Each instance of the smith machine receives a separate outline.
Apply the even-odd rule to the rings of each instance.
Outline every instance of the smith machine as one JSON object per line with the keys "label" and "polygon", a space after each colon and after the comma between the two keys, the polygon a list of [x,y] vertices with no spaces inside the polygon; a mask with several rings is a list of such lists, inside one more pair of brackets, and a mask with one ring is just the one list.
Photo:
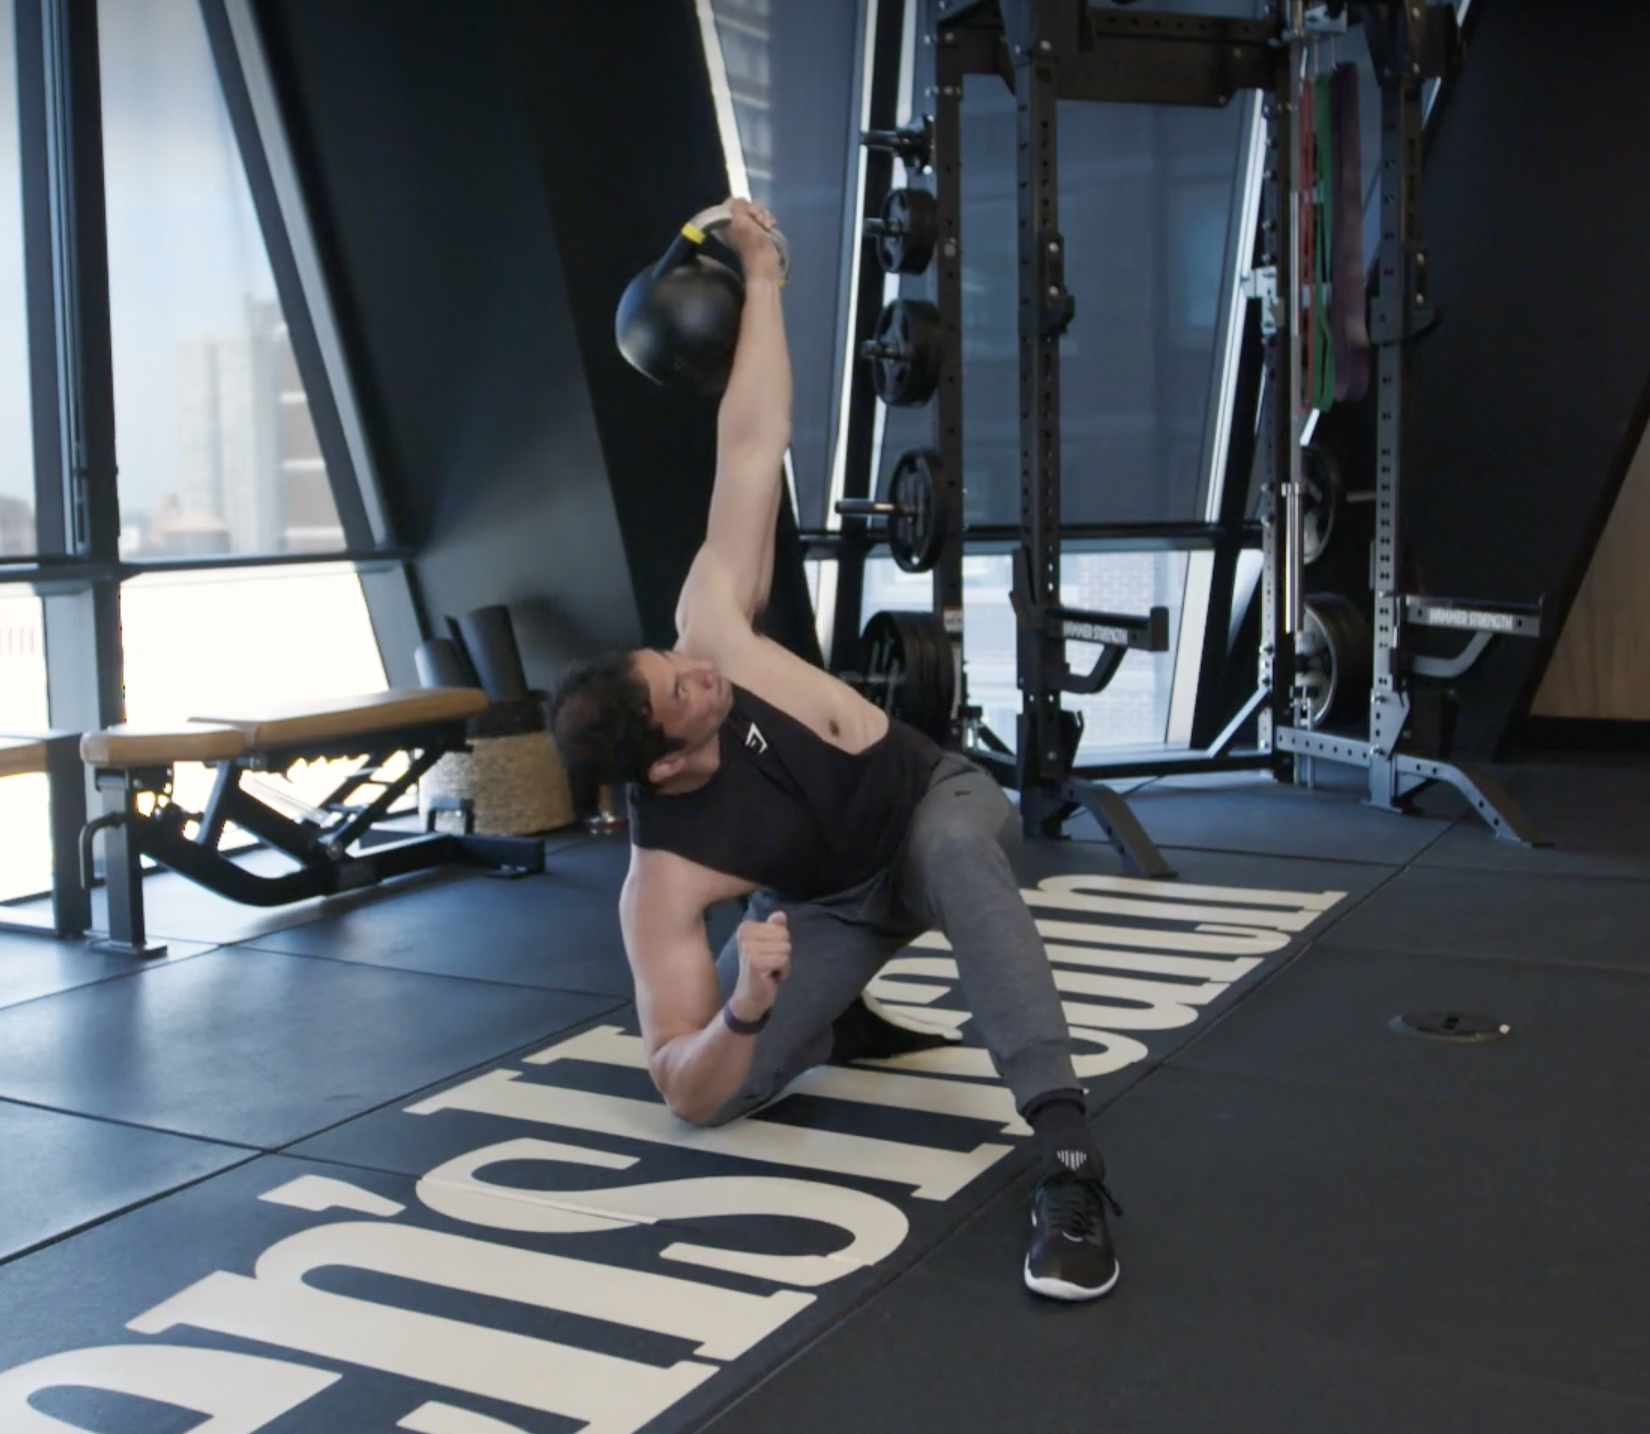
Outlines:
{"label": "smith machine", "polygon": [[[869,403],[851,409],[843,515],[887,523],[885,538],[903,570],[934,572],[934,616],[876,614],[851,659],[867,692],[959,745],[1019,795],[1026,834],[1051,837],[1079,809],[1091,813],[1131,869],[1156,878],[1174,874],[1109,778],[1255,768],[1306,783],[1317,760],[1367,768],[1370,805],[1399,812],[1428,784],[1455,786],[1499,836],[1534,842],[1508,796],[1485,774],[1422,753],[1410,720],[1413,679],[1461,676],[1497,637],[1537,637],[1541,609],[1404,594],[1400,497],[1411,459],[1415,346],[1435,321],[1419,224],[1424,84],[1454,70],[1461,48],[1454,10],[1411,0],[1269,0],[1253,20],[1092,10],[1083,0],[933,0],[933,112],[904,126],[865,132],[862,143],[933,185],[890,188],[891,163],[867,168],[868,248],[862,295],[873,271],[933,275],[933,299],[860,306],[860,346],[876,396],[889,405],[935,404],[934,446],[902,454],[882,499],[870,499]],[[1074,314],[1058,217],[1057,101],[1066,100],[1223,107],[1250,89],[1263,94],[1266,151],[1253,267],[1242,283],[1249,304],[1222,518],[1201,535],[1217,556],[1213,592],[1234,580],[1239,549],[1261,548],[1258,685],[1206,749],[1079,767],[1080,716],[1062,707],[1062,695],[1103,691],[1128,652],[1168,648],[1167,610],[1138,615],[1082,611],[1061,605],[1060,339]],[[1322,291],[1298,262],[1317,180],[1303,173],[1297,121],[1313,47],[1361,22],[1382,91],[1381,228],[1371,311],[1376,413],[1373,663],[1367,740],[1323,732],[1326,619],[1303,601],[1303,551],[1329,500],[1322,471],[1302,449],[1312,396],[1302,393],[1303,354]],[[963,466],[960,106],[965,74],[999,75],[1015,92],[1018,115],[1018,274],[1021,507],[1012,596],[1023,707],[1013,753],[969,703],[962,649]],[[854,633],[867,528],[845,525],[836,632]],[[1417,654],[1409,638],[1413,628],[1447,628],[1472,634],[1456,657]],[[1366,656],[1343,644],[1333,681],[1355,684]],[[1074,641],[1101,645],[1091,670],[1072,671],[1065,645]],[[1261,475],[1259,514],[1243,513],[1252,463]]]}

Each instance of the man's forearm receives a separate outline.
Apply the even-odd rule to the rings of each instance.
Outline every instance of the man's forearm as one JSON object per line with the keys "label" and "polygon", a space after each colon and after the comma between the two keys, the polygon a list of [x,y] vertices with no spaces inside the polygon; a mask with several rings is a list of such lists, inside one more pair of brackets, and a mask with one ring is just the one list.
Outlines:
{"label": "man's forearm", "polygon": [[717,554],[737,584],[737,602],[752,617],[766,604],[773,563],[773,545],[782,490],[784,454],[789,443],[792,393],[791,376],[777,279],[757,277],[747,287],[734,365],[719,409],[717,467],[707,523],[707,546]]}
{"label": "man's forearm", "polygon": [[737,1034],[726,1024],[720,1009],[702,1030],[675,1038],[657,1052],[652,1063],[653,1079],[671,1110],[684,1119],[697,1124],[708,1122],[736,1092],[749,1072],[756,1037]]}
{"label": "man's forearm", "polygon": [[747,284],[733,365],[718,413],[718,456],[761,448],[780,459],[789,442],[792,401],[792,381],[778,280],[762,276]]}

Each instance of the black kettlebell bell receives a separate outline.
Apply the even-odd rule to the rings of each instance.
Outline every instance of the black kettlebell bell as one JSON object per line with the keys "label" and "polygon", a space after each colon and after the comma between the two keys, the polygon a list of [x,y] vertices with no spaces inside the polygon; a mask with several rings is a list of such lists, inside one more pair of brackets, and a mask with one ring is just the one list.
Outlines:
{"label": "black kettlebell bell", "polygon": [[[731,209],[723,204],[701,212],[684,226],[659,261],[640,272],[626,288],[616,312],[615,333],[619,351],[635,368],[661,385],[686,388],[707,397],[723,392],[731,370],[745,290],[736,255],[726,249],[727,261],[705,251],[706,241],[732,221]],[[788,273],[789,253],[784,236],[775,230],[769,232],[778,250],[782,278]]]}

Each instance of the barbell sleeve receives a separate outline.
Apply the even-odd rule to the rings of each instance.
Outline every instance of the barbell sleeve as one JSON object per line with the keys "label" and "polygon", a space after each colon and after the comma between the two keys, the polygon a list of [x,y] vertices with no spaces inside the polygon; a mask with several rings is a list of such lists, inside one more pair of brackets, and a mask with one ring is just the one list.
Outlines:
{"label": "barbell sleeve", "polygon": [[838,514],[844,516],[871,517],[887,517],[897,513],[898,509],[894,503],[869,499],[845,498],[836,501],[835,509]]}

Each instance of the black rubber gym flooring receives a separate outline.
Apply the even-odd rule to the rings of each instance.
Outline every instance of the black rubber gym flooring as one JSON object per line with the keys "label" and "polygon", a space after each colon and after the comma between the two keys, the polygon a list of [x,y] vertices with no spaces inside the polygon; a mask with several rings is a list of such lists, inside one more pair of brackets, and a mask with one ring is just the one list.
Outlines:
{"label": "black rubber gym flooring", "polygon": [[[1180,872],[1175,882],[1135,882],[1081,820],[1067,842],[1027,844],[1016,865],[1046,939],[1119,1200],[1120,1289],[1097,1306],[1051,1306],[1020,1285],[1030,1185],[1025,1132],[975,1046],[945,943],[924,938],[883,973],[881,999],[961,1025],[965,1047],[883,1068],[820,1068],[760,1116],[713,1133],[684,1128],[657,1102],[643,1068],[614,913],[624,845],[564,835],[542,876],[512,882],[453,872],[338,901],[249,913],[161,874],[148,882],[151,930],[170,954],[143,968],[72,944],[0,933],[0,1431],[177,1434],[203,1426],[284,1434],[572,1434],[1105,1429],[1145,1434],[1447,1434],[1650,1429],[1650,1251],[1646,1028],[1650,1014],[1650,766],[1519,767],[1503,775],[1557,847],[1533,852],[1493,840],[1448,793],[1408,820],[1369,810],[1344,783],[1309,792],[1250,780],[1151,782],[1131,799]],[[1422,1011],[1485,1015],[1511,1031],[1479,1044],[1430,1040],[1393,1021]]]}

